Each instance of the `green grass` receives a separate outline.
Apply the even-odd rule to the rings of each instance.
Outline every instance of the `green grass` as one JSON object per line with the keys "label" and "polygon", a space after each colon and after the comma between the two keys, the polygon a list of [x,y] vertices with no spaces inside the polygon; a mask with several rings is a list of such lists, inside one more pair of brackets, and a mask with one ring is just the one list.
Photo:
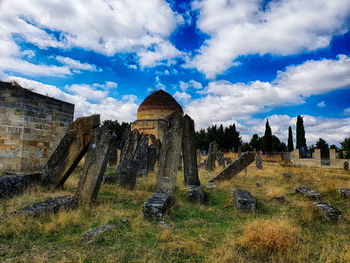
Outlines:
{"label": "green grass", "polygon": [[[154,172],[145,178],[138,178],[135,190],[129,191],[121,188],[117,185],[102,185],[98,197],[97,203],[90,206],[81,206],[76,210],[34,219],[28,219],[12,216],[11,212],[30,204],[54,197],[75,193],[78,181],[79,169],[73,174],[62,188],[55,190],[48,190],[39,186],[31,188],[22,195],[0,201],[0,262],[228,262],[350,262],[350,201],[343,199],[333,190],[337,187],[350,187],[350,175],[340,170],[291,167],[264,163],[264,169],[256,170],[254,163],[248,169],[247,175],[243,172],[228,182],[217,183],[218,189],[206,189],[203,184],[210,180],[219,170],[212,173],[200,169],[200,178],[209,199],[208,204],[192,204],[187,201],[187,189],[183,185],[183,173],[179,172],[175,197],[175,203],[163,220],[174,228],[159,228],[157,220],[145,220],[142,215],[142,203],[153,194],[156,179]],[[343,220],[338,223],[329,222],[312,208],[312,202],[302,196],[295,193],[294,187],[305,185],[323,194],[323,199],[339,208],[343,214]],[[258,201],[258,212],[248,214],[237,211],[233,201],[233,187],[249,190]],[[87,244],[82,235],[87,230],[109,222],[115,222],[119,227],[106,233],[97,236],[92,244]],[[275,233],[287,236],[293,236],[288,244],[280,243]],[[270,199],[277,194],[284,194],[287,202],[281,203]],[[292,179],[283,178],[281,172],[289,172],[295,175]],[[262,223],[262,228],[251,235],[253,227]],[[255,186],[258,180],[264,184],[260,189]],[[260,236],[265,240],[262,244],[254,238]],[[128,220],[127,224],[122,223],[123,218]],[[112,174],[112,169],[105,173]],[[270,246],[264,247],[268,242]]]}

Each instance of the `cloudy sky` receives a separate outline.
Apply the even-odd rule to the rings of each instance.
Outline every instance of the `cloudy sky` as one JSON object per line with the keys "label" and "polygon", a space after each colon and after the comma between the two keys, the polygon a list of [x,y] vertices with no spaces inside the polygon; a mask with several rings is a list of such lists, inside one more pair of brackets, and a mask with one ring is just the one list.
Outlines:
{"label": "cloudy sky", "polygon": [[135,121],[138,106],[152,91],[163,89],[174,96],[195,121],[197,129],[220,123],[228,125],[234,122],[246,142],[255,133],[263,135],[265,122],[268,117],[274,134],[286,142],[289,125],[295,133],[296,115],[304,115],[307,144],[315,143],[319,136],[336,145],[350,134],[350,0],[196,0],[190,1],[156,0],[0,0],[0,80],[15,80],[23,86],[43,94],[74,103],[76,107],[75,118],[99,113],[104,120]]}

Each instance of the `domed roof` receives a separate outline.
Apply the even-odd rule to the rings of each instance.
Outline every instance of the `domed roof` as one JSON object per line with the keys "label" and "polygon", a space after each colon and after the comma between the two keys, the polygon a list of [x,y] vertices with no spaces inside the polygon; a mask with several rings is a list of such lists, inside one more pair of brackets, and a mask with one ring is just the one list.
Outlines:
{"label": "domed roof", "polygon": [[183,112],[182,108],[178,103],[171,95],[166,92],[162,90],[160,90],[153,93],[146,98],[138,108],[138,112],[157,110],[158,111],[179,111],[180,113],[184,113]]}

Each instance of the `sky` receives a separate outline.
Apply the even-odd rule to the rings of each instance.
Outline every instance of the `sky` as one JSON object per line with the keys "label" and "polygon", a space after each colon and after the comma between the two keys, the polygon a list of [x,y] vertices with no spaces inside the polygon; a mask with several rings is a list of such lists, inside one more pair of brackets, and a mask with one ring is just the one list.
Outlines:
{"label": "sky", "polygon": [[350,0],[195,0],[191,1],[159,0],[0,0],[0,79],[6,81],[16,81],[22,86],[36,92],[75,104],[75,118],[95,114],[101,114],[101,118],[129,122],[136,120],[137,108],[148,95],[157,90],[163,89],[173,96],[182,106],[185,112],[195,120],[196,130],[216,124],[227,126],[234,122],[244,141],[249,141],[253,133],[263,135],[267,117],[274,134],[287,143],[288,127],[291,126],[295,137],[296,116],[303,115],[307,144],[313,144],[321,137],[331,144],[338,144],[350,135]]}

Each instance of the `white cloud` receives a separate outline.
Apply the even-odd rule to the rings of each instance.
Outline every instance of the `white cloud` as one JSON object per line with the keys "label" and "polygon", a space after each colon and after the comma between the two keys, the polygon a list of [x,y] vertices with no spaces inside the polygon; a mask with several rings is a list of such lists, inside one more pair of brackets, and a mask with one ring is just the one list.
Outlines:
{"label": "white cloud", "polygon": [[[75,118],[97,114],[101,114],[101,121],[108,119],[130,122],[136,120],[136,114],[138,106],[135,102],[129,99],[128,101],[121,101],[111,97],[107,97],[103,98],[97,103],[92,103],[88,101],[84,96],[77,94],[74,95],[64,92],[60,89],[52,85],[49,85],[36,81],[19,77],[11,76],[6,80],[11,81],[17,81],[22,87],[27,88],[35,92],[48,96],[75,104]],[[131,93],[129,98],[133,98],[132,97]]]}
{"label": "white cloud", "polygon": [[179,81],[179,85],[181,90],[185,91],[189,88],[200,89],[204,88],[203,87],[201,83],[194,80],[191,80],[187,82]]}
{"label": "white cloud", "polygon": [[108,94],[108,92],[107,91],[97,90],[93,89],[90,85],[82,84],[75,84],[69,87],[68,86],[68,90],[83,97],[87,99],[94,100],[100,100],[105,99]]}
{"label": "white cloud", "polygon": [[317,106],[317,107],[321,108],[326,107],[326,105],[324,101],[322,101],[318,103]]}
{"label": "white cloud", "polygon": [[185,92],[182,92],[176,91],[173,96],[174,96],[174,98],[182,103],[186,104],[191,98],[191,95]]}
{"label": "white cloud", "polygon": [[89,71],[97,71],[96,66],[97,65],[93,65],[86,63],[81,63],[80,61],[72,59],[72,58],[60,56],[56,56],[56,60],[63,64],[63,65],[67,65],[70,69],[84,70]]}
{"label": "white cloud", "polygon": [[196,1],[192,4],[193,9],[199,10],[198,28],[210,37],[199,50],[199,54],[192,61],[188,62],[188,67],[193,67],[204,73],[207,77],[212,78],[234,65],[238,56],[250,54],[261,54],[291,55],[306,51],[311,51],[327,47],[334,35],[345,33],[349,28],[347,22],[350,10],[350,2],[346,0],[331,1],[327,0],[311,0],[307,1],[293,0],[270,1],[265,10],[260,7],[262,1],[256,0],[237,0],[233,1],[219,0],[214,1],[208,0]]}
{"label": "white cloud", "polygon": [[35,53],[31,50],[25,50],[21,52],[23,57],[29,58],[29,59],[34,57],[35,55]]}
{"label": "white cloud", "polygon": [[344,110],[344,114],[346,115],[350,115],[350,107],[345,109]]}
{"label": "white cloud", "polygon": [[117,83],[111,81],[107,81],[106,84],[107,88],[117,88]]}

